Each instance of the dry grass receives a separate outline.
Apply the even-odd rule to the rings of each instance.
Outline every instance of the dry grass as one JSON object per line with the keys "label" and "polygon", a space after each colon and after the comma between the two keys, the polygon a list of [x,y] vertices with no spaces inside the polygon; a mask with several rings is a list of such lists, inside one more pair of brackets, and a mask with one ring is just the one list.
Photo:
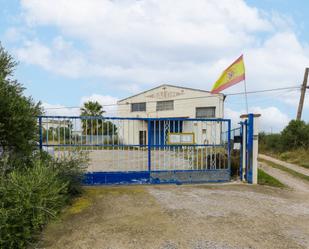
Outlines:
{"label": "dry grass", "polygon": [[303,167],[308,168],[309,168],[309,148],[307,149],[296,149],[298,150],[284,152],[278,155],[278,158],[281,160],[286,161],[290,163],[296,164]]}

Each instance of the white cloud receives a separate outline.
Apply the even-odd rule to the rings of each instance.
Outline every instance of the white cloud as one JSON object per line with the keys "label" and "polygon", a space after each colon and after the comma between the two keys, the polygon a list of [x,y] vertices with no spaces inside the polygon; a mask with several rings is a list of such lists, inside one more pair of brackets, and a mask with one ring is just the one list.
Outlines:
{"label": "white cloud", "polygon": [[80,114],[80,108],[81,106],[82,107],[85,102],[90,101],[98,101],[103,107],[104,112],[105,110],[104,116],[115,116],[117,111],[117,107],[116,105],[118,100],[119,99],[108,95],[91,94],[93,95],[88,96],[84,96],[80,99],[80,107],[77,106],[77,107],[70,108],[60,104],[54,104],[46,103],[46,102],[41,105],[43,106],[45,113],[45,115],[74,116],[79,116]]}
{"label": "white cloud", "polygon": [[[291,20],[276,13],[262,13],[257,9],[249,6],[242,0],[222,0],[219,5],[216,0],[197,0],[191,1],[183,0],[113,1],[94,0],[90,1],[84,0],[22,0],[21,4],[26,19],[31,27],[44,26],[53,26],[59,29],[63,37],[56,38],[50,46],[38,41],[30,41],[18,52],[20,60],[39,65],[48,70],[71,77],[96,76],[118,83],[120,87],[124,84],[136,89],[136,83],[141,89],[163,82],[183,84],[209,89],[220,73],[233,60],[244,51],[249,89],[264,88],[300,84],[302,71],[305,65],[309,64],[309,52],[298,40],[292,30]],[[74,43],[66,41],[77,39],[88,46],[82,52],[74,47]],[[261,34],[266,38],[262,39]]]}
{"label": "white cloud", "polygon": [[87,74],[87,70],[89,70],[89,66],[84,56],[77,50],[73,47],[71,43],[67,42],[60,36],[54,38],[50,47],[44,44],[37,40],[31,41],[27,41],[24,43],[24,47],[16,49],[15,51],[18,59],[28,64],[32,64],[37,65],[47,70],[70,77],[75,78],[80,77]]}
{"label": "white cloud", "polygon": [[[259,119],[259,129],[260,131],[271,132],[278,132],[282,130],[288,123],[290,119],[287,114],[282,112],[276,107],[272,106],[264,108],[258,107],[259,106],[254,106],[248,109],[250,113],[261,114],[261,116]],[[233,110],[229,108],[225,108],[225,117],[231,119],[234,126],[235,127],[237,127],[240,120],[240,115],[245,113],[245,110],[237,111]]]}
{"label": "white cloud", "polygon": [[[37,65],[51,72],[73,78],[88,77],[98,77],[103,84],[113,84],[115,90],[126,91],[130,94],[163,83],[169,83],[205,89],[210,89],[222,70],[243,52],[245,57],[247,85],[249,91],[297,85],[301,85],[304,68],[309,65],[309,51],[308,44],[301,43],[293,30],[295,26],[291,18],[274,12],[262,12],[256,8],[247,5],[244,0],[222,0],[219,5],[217,0],[147,0],[143,1],[77,0],[21,0],[23,15],[28,24],[28,28],[35,30],[39,27],[55,27],[59,33],[49,44],[39,39],[29,38],[22,47],[15,50],[20,61]],[[278,100],[293,106],[298,104],[299,93],[286,94],[282,93],[270,93],[265,95],[274,99],[271,109],[260,108],[261,112],[266,110],[278,116],[273,120],[261,119],[270,122],[269,128],[261,120],[262,126],[266,129],[280,129],[287,121],[287,116],[275,106]],[[230,92],[243,91],[243,85],[237,85],[225,91]],[[94,99],[101,99],[97,94],[83,98]],[[309,102],[306,100],[305,108],[309,108]],[[255,103],[250,95],[249,102]],[[232,113],[236,117],[237,111]]]}
{"label": "white cloud", "polygon": [[44,102],[46,103],[42,103],[42,105],[44,109],[45,115],[54,116],[79,116],[80,114],[79,108],[70,108],[63,106],[65,105],[57,104],[51,104]]}

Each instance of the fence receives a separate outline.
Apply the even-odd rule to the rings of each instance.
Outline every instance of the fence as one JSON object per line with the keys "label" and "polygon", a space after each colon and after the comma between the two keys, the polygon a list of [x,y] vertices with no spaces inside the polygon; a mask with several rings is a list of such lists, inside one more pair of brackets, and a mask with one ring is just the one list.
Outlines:
{"label": "fence", "polygon": [[78,151],[85,151],[89,153],[90,163],[87,170],[85,183],[90,184],[155,183],[213,182],[228,181],[230,177],[231,121],[227,119],[196,119],[174,118],[139,118],[105,117],[54,116],[40,116],[38,120],[40,129],[40,140],[39,145],[41,149],[46,151],[57,158],[65,157]]}

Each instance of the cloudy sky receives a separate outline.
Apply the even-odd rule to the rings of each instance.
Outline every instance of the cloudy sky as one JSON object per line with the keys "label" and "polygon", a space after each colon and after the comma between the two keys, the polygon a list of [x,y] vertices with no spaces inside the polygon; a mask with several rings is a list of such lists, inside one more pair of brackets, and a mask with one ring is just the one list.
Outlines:
{"label": "cloudy sky", "polygon": [[[300,86],[303,80],[304,68],[309,66],[309,19],[308,15],[309,1],[293,0],[134,0],[0,0],[0,42],[20,62],[15,76],[27,87],[26,93],[43,102],[46,108],[77,106],[90,99],[99,101],[103,104],[111,104],[120,99],[164,83],[210,90],[223,69],[244,53],[248,91],[287,87]],[[297,88],[289,90],[249,95],[249,111],[262,113],[261,128],[266,131],[279,131],[295,116],[300,92]],[[226,117],[238,120],[239,114],[245,112],[245,103],[243,95],[226,97]],[[77,114],[77,109],[47,109],[49,114]],[[309,122],[309,93],[302,117]],[[243,91],[243,83],[223,91],[230,93]],[[106,107],[107,111],[112,112],[114,108]]]}

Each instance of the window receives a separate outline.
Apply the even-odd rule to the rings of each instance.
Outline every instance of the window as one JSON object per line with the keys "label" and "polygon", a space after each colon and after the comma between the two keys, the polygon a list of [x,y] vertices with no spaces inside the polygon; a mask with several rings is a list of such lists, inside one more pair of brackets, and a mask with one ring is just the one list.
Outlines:
{"label": "window", "polygon": [[196,118],[213,118],[215,117],[216,107],[200,107],[196,108]]}
{"label": "window", "polygon": [[144,129],[143,131],[139,131],[139,145],[146,145],[146,132]]}
{"label": "window", "polygon": [[139,112],[146,111],[146,102],[142,102],[140,103],[132,103],[131,106],[131,112]]}
{"label": "window", "polygon": [[174,101],[172,100],[170,101],[158,101],[156,107],[156,109],[157,111],[172,110],[174,109]]}

